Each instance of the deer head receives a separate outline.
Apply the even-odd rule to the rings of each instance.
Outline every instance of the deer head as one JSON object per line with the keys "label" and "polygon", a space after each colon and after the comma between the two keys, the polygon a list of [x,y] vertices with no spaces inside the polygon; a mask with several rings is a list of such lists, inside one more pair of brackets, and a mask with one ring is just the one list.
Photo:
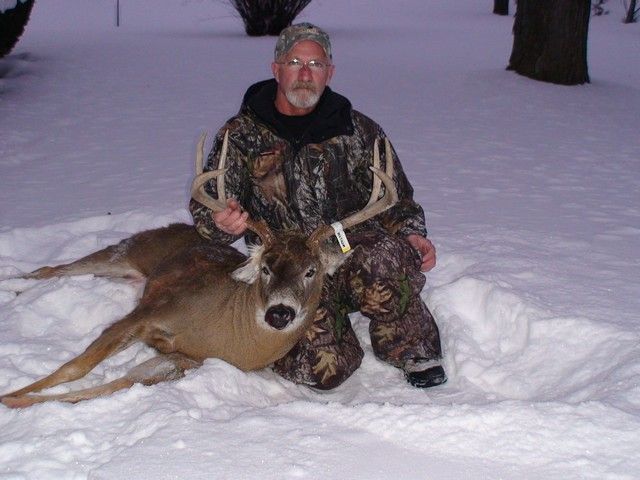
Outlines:
{"label": "deer head", "polygon": [[[256,320],[258,325],[267,329],[290,330],[298,328],[317,307],[325,275],[332,275],[349,255],[339,252],[335,245],[327,241],[335,232],[334,226],[323,224],[307,237],[303,233],[294,231],[273,232],[264,221],[248,218],[246,227],[258,235],[263,244],[249,247],[250,257],[231,274],[234,279],[254,286],[257,292],[256,305]],[[374,146],[373,161],[374,182],[370,199],[363,209],[338,222],[344,230],[365,221],[393,206],[397,201],[397,192],[392,179],[393,167],[390,143],[386,140],[386,172],[380,171],[377,139]],[[196,159],[196,176],[192,185],[192,197],[215,212],[226,209],[226,197],[224,183],[225,162],[228,149],[228,130],[224,137],[218,169],[203,174],[203,165],[205,134],[199,141]],[[214,198],[205,191],[205,184],[212,179],[217,179],[218,199]],[[385,184],[385,195],[378,200],[381,184]]]}

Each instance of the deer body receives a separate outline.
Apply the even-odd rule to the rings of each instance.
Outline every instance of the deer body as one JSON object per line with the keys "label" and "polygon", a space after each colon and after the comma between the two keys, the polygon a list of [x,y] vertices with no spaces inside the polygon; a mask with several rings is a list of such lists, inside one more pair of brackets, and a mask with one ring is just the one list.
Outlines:
{"label": "deer body", "polygon": [[[183,376],[185,370],[199,366],[207,358],[219,358],[245,371],[263,368],[285,355],[297,342],[312,322],[320,300],[325,275],[330,274],[347,258],[325,241],[333,232],[333,228],[323,224],[309,236],[293,231],[273,232],[263,223],[248,219],[247,224],[262,240],[262,246],[252,248],[248,257],[229,246],[212,243],[200,237],[193,226],[180,224],[143,232],[68,264],[41,268],[22,277],[37,279],[86,274],[116,278],[145,279],[146,283],[139,302],[132,312],[110,326],[82,353],[63,365],[51,374],[18,390],[0,397],[2,403],[11,407],[23,407],[49,400],[75,402],[114,392],[137,383],[149,385]],[[100,386],[58,395],[31,395],[36,392],[83,377],[100,362],[136,342],[143,342],[157,350],[159,355],[133,368],[123,377]],[[374,171],[376,175],[371,200],[363,210],[343,220],[344,229],[357,224],[391,207],[397,200],[391,167],[388,162],[386,173],[378,170],[377,145],[374,150]],[[204,185],[209,179],[218,177],[219,192],[224,190],[220,176],[224,170],[202,173],[203,140],[201,140],[196,169],[198,173],[192,189],[193,197],[216,211],[224,207],[224,199],[211,199],[204,191]],[[380,181],[385,185],[385,196],[376,201],[380,188]],[[220,163],[225,159],[226,136]]]}
{"label": "deer body", "polygon": [[[260,295],[262,284],[258,282],[248,283],[234,279],[231,275],[247,258],[231,247],[220,245],[199,245],[187,248],[159,266],[148,281],[142,298],[135,311],[153,311],[153,318],[144,324],[143,341],[164,353],[178,352],[199,361],[209,358],[220,358],[245,371],[263,368],[284,355],[292,348],[307,327],[317,307],[322,283],[312,286],[307,298],[303,298],[305,305],[303,315],[296,315],[290,324],[281,329],[274,328],[265,322],[263,318],[267,307]],[[290,271],[282,273],[291,278],[295,277],[296,259],[290,257],[285,260]]]}

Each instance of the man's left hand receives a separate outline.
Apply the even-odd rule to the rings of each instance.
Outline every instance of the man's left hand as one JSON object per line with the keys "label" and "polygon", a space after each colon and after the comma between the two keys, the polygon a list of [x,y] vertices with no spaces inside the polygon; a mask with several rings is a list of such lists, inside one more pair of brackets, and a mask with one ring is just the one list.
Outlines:
{"label": "man's left hand", "polygon": [[407,241],[420,253],[422,262],[421,265],[421,271],[426,272],[432,269],[436,263],[436,248],[430,240],[422,236],[415,234],[411,234],[406,237]]}

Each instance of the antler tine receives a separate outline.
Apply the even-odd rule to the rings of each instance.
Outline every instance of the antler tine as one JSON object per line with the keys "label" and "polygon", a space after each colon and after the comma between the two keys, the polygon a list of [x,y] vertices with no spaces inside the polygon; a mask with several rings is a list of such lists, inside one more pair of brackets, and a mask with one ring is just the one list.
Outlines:
{"label": "antler tine", "polygon": [[[219,169],[212,171],[203,173],[204,167],[204,146],[206,138],[206,132],[201,135],[198,144],[196,154],[196,176],[192,182],[191,193],[192,197],[200,203],[206,206],[215,212],[223,211],[226,207],[226,196],[224,188],[224,174],[226,170],[224,165],[228,148],[228,131],[226,131],[223,142],[222,150],[219,163]],[[211,197],[205,190],[205,184],[213,178],[217,178],[218,195],[218,199]]]}
{"label": "antler tine", "polygon": [[226,169],[224,170],[215,170],[197,175],[192,182],[191,193],[192,198],[211,209],[212,211],[217,212],[226,209],[226,199],[217,199],[210,196],[205,190],[205,185],[210,179],[217,178],[225,173]]}
{"label": "antler tine", "polygon": [[[385,139],[386,167],[384,172],[376,166],[368,167],[374,172],[374,178],[378,178],[385,187],[385,192],[383,197],[372,203],[368,203],[363,209],[351,215],[340,221],[344,230],[365,221],[387,210],[397,203],[398,199],[397,191],[392,178],[394,169],[391,153],[391,147],[388,139]],[[318,227],[310,236],[308,242],[317,244],[329,238],[334,232],[332,227],[326,224]],[[376,141],[374,148],[374,165],[376,162],[376,156],[379,165],[378,145]],[[375,189],[375,179],[373,188]]]}
{"label": "antler tine", "polygon": [[[204,145],[206,137],[206,133],[202,134],[198,143],[196,155],[196,176],[192,182],[191,195],[195,200],[211,209],[214,212],[220,212],[227,208],[227,204],[224,180],[224,175],[227,169],[225,166],[228,149],[228,143],[229,131],[225,132],[218,165],[218,169],[204,173]],[[270,245],[274,239],[274,235],[264,220],[256,221],[248,217],[246,222],[248,228],[258,235],[264,245]],[[205,190],[205,185],[210,179],[217,179],[217,187],[218,197],[217,199],[209,195]]]}
{"label": "antler tine", "polygon": [[393,173],[394,169],[393,164],[393,155],[391,145],[389,140],[385,137],[385,160],[386,158],[385,170],[386,174],[391,178],[393,178]]}
{"label": "antler tine", "polygon": [[394,169],[390,141],[385,137],[385,149],[386,159],[385,172],[374,166],[368,167],[373,171],[375,175],[385,186],[385,192],[383,197],[354,214],[349,216],[341,221],[343,228],[346,229],[363,222],[390,208],[398,202],[398,197],[396,188],[393,179]]}
{"label": "antler tine", "polygon": [[[366,206],[372,205],[377,200],[380,193],[382,181],[377,175],[373,175],[373,186],[371,194],[369,199]],[[378,169],[380,164],[379,145],[379,140],[377,137],[374,142],[373,159],[373,166]]]}
{"label": "antler tine", "polygon": [[[228,149],[229,130],[226,130],[224,135],[223,142],[218,167],[219,171],[224,169],[226,172],[225,166]],[[217,176],[217,187],[218,197],[224,199],[226,203],[226,194],[225,189],[224,176]]]}
{"label": "antler tine", "polygon": [[207,134],[203,132],[200,137],[197,145],[196,156],[196,163],[195,167],[196,175],[203,173],[204,169],[204,146]]}
{"label": "antler tine", "polygon": [[[385,140],[385,157],[386,161],[385,166],[385,171],[388,176],[392,178],[393,176],[393,155],[390,142],[386,137]],[[377,201],[381,190],[382,181],[379,176],[374,175],[372,192],[367,205],[368,206]],[[379,168],[380,164],[380,157],[379,150],[378,139],[377,137],[374,143],[373,162],[373,167]]]}

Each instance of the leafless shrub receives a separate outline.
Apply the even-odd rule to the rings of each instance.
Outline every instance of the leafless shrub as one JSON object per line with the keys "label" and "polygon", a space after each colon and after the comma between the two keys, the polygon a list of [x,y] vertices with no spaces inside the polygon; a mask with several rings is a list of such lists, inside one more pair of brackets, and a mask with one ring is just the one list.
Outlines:
{"label": "leafless shrub", "polygon": [[251,36],[277,35],[285,28],[290,25],[295,18],[312,0],[229,0],[230,4],[240,15],[244,23],[246,33]]}

